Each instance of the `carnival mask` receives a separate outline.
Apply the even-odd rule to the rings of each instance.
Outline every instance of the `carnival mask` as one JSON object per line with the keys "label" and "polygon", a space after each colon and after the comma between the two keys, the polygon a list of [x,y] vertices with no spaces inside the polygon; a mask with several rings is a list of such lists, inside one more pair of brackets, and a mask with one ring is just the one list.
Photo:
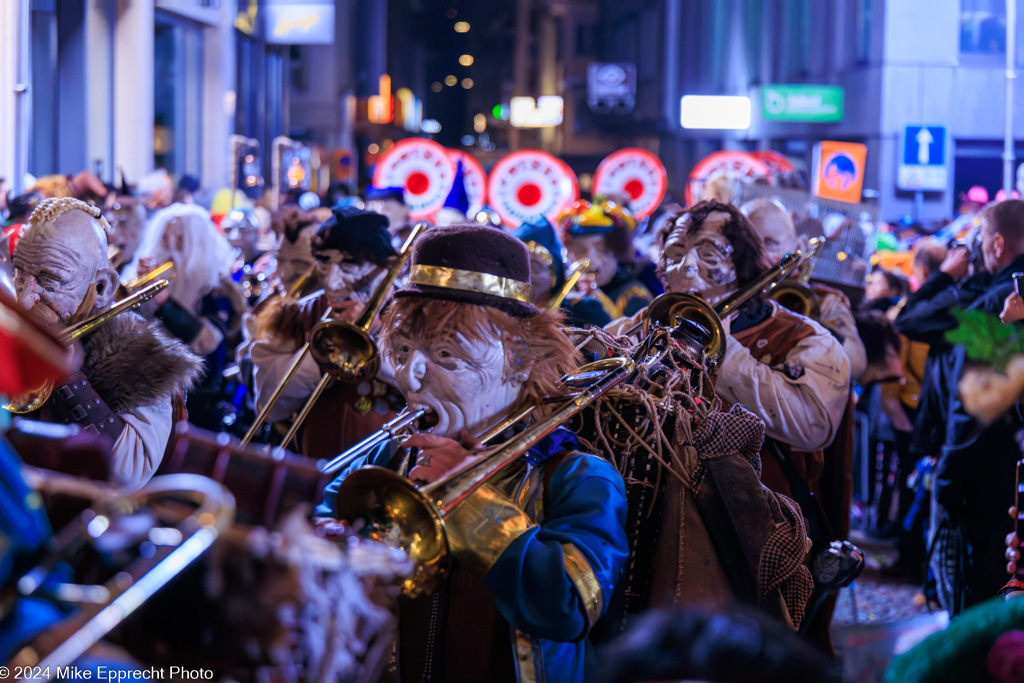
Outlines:
{"label": "carnival mask", "polygon": [[669,235],[666,241],[662,258],[661,271],[667,291],[672,292],[697,294],[713,305],[735,289],[736,273],[732,258],[733,247],[722,231],[722,225],[729,215],[720,212],[710,213],[698,229],[693,230],[688,221],[678,224]]}
{"label": "carnival mask", "polygon": [[360,262],[353,259],[345,252],[334,249],[322,249],[315,253],[319,281],[330,301],[344,301],[352,299],[366,302],[372,293],[370,289],[373,273],[377,268],[376,264],[368,261]]}
{"label": "carnival mask", "polygon": [[19,305],[41,323],[53,326],[65,324],[81,307],[91,285],[96,285],[96,300],[93,310],[101,310],[107,307],[113,299],[116,285],[116,274],[107,259],[105,234],[96,219],[83,211],[74,209],[57,216],[52,223],[31,226],[18,244],[14,254],[15,284]]}
{"label": "carnival mask", "polygon": [[463,428],[476,435],[488,428],[516,402],[521,386],[519,381],[505,377],[505,349],[497,330],[479,340],[471,340],[459,333],[422,343],[397,333],[393,339],[391,356],[394,364],[396,381],[410,408],[425,407],[433,409],[438,417],[438,423],[432,433],[456,439]]}

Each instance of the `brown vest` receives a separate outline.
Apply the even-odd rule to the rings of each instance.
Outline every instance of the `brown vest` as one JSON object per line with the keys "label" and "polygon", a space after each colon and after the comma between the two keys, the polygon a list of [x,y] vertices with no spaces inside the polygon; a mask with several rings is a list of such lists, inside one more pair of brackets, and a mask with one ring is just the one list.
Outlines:
{"label": "brown vest", "polygon": [[387,422],[394,418],[404,401],[394,388],[375,379],[357,384],[337,381],[327,388],[312,408],[304,426],[301,445],[302,454],[313,459],[331,459],[359,441],[377,431]]}

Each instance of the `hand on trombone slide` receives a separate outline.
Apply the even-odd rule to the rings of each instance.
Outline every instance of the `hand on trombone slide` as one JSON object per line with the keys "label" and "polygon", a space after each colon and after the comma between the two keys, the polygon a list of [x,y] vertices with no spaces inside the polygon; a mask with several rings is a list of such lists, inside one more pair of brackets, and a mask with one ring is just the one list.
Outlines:
{"label": "hand on trombone slide", "polygon": [[481,456],[473,452],[482,446],[481,441],[464,429],[460,433],[458,441],[429,433],[418,433],[405,440],[402,447],[420,449],[414,466],[409,473],[409,479],[418,485],[432,483],[468,461],[476,460]]}

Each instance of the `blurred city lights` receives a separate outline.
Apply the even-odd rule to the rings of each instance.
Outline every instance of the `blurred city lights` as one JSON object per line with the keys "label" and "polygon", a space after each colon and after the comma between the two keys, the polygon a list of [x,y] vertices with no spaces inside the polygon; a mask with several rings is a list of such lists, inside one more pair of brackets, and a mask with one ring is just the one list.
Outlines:
{"label": "blurred city lights", "polygon": [[563,99],[559,96],[541,96],[536,99],[528,97],[512,97],[510,105],[510,122],[513,127],[528,128],[557,126],[563,122]]}
{"label": "blurred city lights", "polygon": [[474,116],[473,123],[473,128],[476,133],[483,133],[486,129],[486,117],[483,113],[479,113]]}
{"label": "blurred city lights", "polygon": [[430,134],[435,134],[441,131],[441,125],[436,119],[424,119],[421,124],[421,131]]}
{"label": "blurred city lights", "polygon": [[474,83],[472,79],[467,77],[467,78],[462,79],[461,84],[464,89],[470,89],[473,87]]}
{"label": "blurred city lights", "polygon": [[370,143],[367,148],[367,152],[371,155],[379,153],[380,149],[379,145],[376,143]]}
{"label": "blurred city lights", "polygon": [[508,120],[510,116],[510,106],[507,104],[497,104],[492,109],[492,115],[495,119],[502,120]]}
{"label": "blurred city lights", "polygon": [[436,81],[431,84],[431,90],[434,92],[441,92],[444,86],[441,82]]}
{"label": "blurred city lights", "polygon": [[460,65],[467,67],[471,66],[474,62],[474,57],[468,54],[464,54],[459,57],[459,61]]}
{"label": "blurred city lights", "polygon": [[682,127],[689,129],[724,129],[742,130],[750,128],[751,112],[750,101],[749,97],[729,96],[697,96],[689,95],[683,97],[681,101],[681,114],[680,118]]}
{"label": "blurred city lights", "polygon": [[474,136],[466,134],[462,136],[460,140],[463,146],[472,146],[476,141]]}
{"label": "blurred city lights", "polygon": [[456,76],[452,75],[448,75],[445,79],[445,84],[449,86],[455,86],[458,80]]}
{"label": "blurred city lights", "polygon": [[455,32],[460,33],[467,33],[470,29],[470,23],[463,21],[459,21],[454,24],[454,28]]}

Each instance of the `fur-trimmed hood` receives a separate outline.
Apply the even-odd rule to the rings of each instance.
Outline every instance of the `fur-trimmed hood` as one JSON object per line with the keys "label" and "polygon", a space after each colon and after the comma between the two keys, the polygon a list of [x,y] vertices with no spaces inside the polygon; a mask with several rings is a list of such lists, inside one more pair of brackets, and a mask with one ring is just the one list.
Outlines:
{"label": "fur-trimmed hood", "polygon": [[191,388],[203,372],[203,361],[191,352],[185,344],[167,335],[157,322],[148,322],[136,313],[128,312],[117,316],[82,341],[85,354],[82,371],[89,379],[98,394],[115,413],[125,413],[137,408],[152,405],[171,395]]}

